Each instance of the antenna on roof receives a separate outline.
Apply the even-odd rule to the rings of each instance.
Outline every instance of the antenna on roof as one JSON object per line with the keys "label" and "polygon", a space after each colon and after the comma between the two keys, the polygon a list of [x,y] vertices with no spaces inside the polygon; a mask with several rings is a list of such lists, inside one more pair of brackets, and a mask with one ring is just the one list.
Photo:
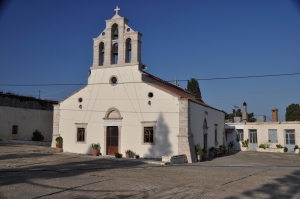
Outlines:
{"label": "antenna on roof", "polygon": [[234,105],[235,115],[236,118],[236,109],[240,109],[238,106]]}

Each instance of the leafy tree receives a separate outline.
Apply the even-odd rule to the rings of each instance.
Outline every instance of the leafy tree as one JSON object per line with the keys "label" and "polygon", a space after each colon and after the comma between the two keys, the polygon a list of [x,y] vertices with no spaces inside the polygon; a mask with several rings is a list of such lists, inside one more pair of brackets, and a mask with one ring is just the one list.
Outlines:
{"label": "leafy tree", "polygon": [[285,117],[286,121],[292,121],[299,120],[300,122],[300,105],[298,104],[293,104],[293,103],[289,105],[286,109],[286,113]]}
{"label": "leafy tree", "polygon": [[191,92],[195,95],[196,99],[202,102],[203,102],[200,89],[198,81],[194,78],[191,78],[191,80],[188,80],[187,86],[187,90]]}
{"label": "leafy tree", "polygon": [[[226,113],[225,111],[225,120],[230,120],[234,121],[234,117],[242,117],[242,114],[241,109],[236,109],[238,110],[233,109],[232,112],[233,113]],[[255,122],[256,120],[256,118],[254,118],[254,113],[248,113],[248,122]]]}

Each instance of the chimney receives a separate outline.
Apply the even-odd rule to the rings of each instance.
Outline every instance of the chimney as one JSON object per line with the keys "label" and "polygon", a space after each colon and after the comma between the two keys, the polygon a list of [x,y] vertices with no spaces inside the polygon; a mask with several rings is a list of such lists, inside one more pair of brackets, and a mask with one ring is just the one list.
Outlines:
{"label": "chimney", "polygon": [[274,122],[278,122],[278,110],[279,109],[275,108],[273,109],[272,110],[272,121]]}
{"label": "chimney", "polygon": [[248,122],[248,116],[247,109],[247,105],[245,101],[243,104],[242,120],[242,122]]}

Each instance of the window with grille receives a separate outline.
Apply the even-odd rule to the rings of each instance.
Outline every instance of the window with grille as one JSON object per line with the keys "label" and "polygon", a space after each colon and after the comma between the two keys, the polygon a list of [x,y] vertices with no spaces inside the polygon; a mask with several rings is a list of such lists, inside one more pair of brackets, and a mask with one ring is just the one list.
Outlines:
{"label": "window with grille", "polygon": [[277,129],[269,129],[268,132],[269,138],[269,142],[273,143],[277,143],[278,142],[277,133]]}
{"label": "window with grille", "polygon": [[77,128],[77,142],[85,142],[85,128]]}
{"label": "window with grille", "polygon": [[153,131],[153,127],[144,127],[144,143],[153,143],[153,138],[154,134]]}
{"label": "window with grille", "polygon": [[237,129],[237,142],[244,141],[244,136],[243,129]]}
{"label": "window with grille", "polygon": [[18,134],[18,125],[13,125],[12,128],[12,134]]}

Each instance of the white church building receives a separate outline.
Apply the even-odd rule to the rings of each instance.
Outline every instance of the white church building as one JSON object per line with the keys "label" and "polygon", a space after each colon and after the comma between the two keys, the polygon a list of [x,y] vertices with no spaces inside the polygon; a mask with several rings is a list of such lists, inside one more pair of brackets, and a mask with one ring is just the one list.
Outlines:
{"label": "white church building", "polygon": [[196,162],[195,145],[200,144],[202,148],[217,147],[224,144],[224,112],[210,106],[195,99],[194,94],[176,85],[167,82],[144,71],[147,67],[141,63],[141,38],[142,34],[129,27],[127,19],[118,15],[119,8],[117,6],[115,15],[110,19],[106,21],[106,27],[94,41],[93,52],[93,64],[90,69],[90,75],[88,79],[88,84],[64,100],[54,107],[52,147],[55,147],[55,139],[58,135],[63,137],[63,151],[85,154],[92,154],[92,143],[100,143],[102,155],[111,155],[118,152],[124,154],[129,149],[143,157],[152,157],[159,158],[173,155],[186,154],[189,162]]}

